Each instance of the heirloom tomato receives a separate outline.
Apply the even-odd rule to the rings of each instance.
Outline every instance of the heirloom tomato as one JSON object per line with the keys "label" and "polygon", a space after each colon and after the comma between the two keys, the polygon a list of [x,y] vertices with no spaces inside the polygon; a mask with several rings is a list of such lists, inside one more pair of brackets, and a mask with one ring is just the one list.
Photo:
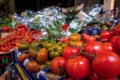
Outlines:
{"label": "heirloom tomato", "polygon": [[120,58],[117,54],[112,51],[107,51],[109,50],[105,51],[95,57],[92,62],[92,66],[93,72],[94,70],[96,74],[101,77],[107,79],[113,78],[117,77],[120,73]]}
{"label": "heirloom tomato", "polygon": [[30,45],[29,44],[27,41],[21,41],[16,44],[16,46],[19,47],[17,48],[21,50],[28,49]]}
{"label": "heirloom tomato", "polygon": [[79,55],[80,51],[77,47],[65,46],[62,52],[62,55],[66,60],[70,58],[71,57]]}
{"label": "heirloom tomato", "polygon": [[51,61],[50,66],[51,69],[54,74],[62,74],[66,71],[63,70],[65,70],[65,66],[66,60],[62,57],[56,57]]}
{"label": "heirloom tomato", "polygon": [[76,33],[71,33],[70,38],[70,40],[77,41],[81,40],[81,38],[80,34]]}
{"label": "heirloom tomato", "polygon": [[36,61],[41,64],[45,63],[48,59],[48,51],[44,46],[42,49],[41,47],[39,51],[36,55]]}
{"label": "heirloom tomato", "polygon": [[86,57],[82,56],[78,56],[74,58],[69,58],[66,62],[66,71],[68,75],[74,79],[78,79],[76,80],[82,79],[87,77],[90,71],[90,65],[89,61]]}
{"label": "heirloom tomato", "polygon": [[35,60],[31,60],[33,61],[28,62],[25,67],[27,71],[34,72],[38,72],[40,70],[40,66]]}

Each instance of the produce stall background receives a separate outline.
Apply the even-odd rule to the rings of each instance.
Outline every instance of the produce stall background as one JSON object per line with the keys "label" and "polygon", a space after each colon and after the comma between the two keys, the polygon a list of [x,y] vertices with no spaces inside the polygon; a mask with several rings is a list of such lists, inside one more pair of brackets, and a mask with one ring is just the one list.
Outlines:
{"label": "produce stall background", "polygon": [[[38,1],[28,0],[25,1],[21,0],[0,0],[1,1],[7,1],[1,4],[2,6],[1,11],[0,22],[1,29],[0,48],[0,76],[1,74],[0,80],[11,80],[17,79],[21,80],[20,77],[24,80],[70,80],[68,79],[77,80],[91,80],[94,73],[100,80],[109,79],[120,80],[120,57],[119,59],[120,51],[120,9],[116,8],[119,4],[115,0],[115,8],[112,10],[103,11],[103,5],[102,7],[103,1],[99,0],[89,2],[88,0],[79,0],[81,1],[75,0],[37,0]],[[74,65],[78,63],[81,63],[81,61],[85,61],[85,65],[81,64],[77,66]],[[10,14],[9,13],[13,15],[9,19],[7,15]],[[105,60],[109,65],[103,64]],[[76,59],[75,62],[71,62],[72,59]],[[100,58],[99,62],[94,62]],[[8,73],[7,76],[8,79],[6,79],[6,73]],[[109,58],[110,55],[114,59]],[[64,60],[62,62],[58,60]],[[106,74],[103,74],[105,70]],[[106,49],[107,53],[104,52]],[[110,63],[116,64],[114,65]],[[76,67],[76,69],[74,68],[72,67]],[[81,67],[84,66],[84,68]],[[84,74],[82,75],[79,74]]]}

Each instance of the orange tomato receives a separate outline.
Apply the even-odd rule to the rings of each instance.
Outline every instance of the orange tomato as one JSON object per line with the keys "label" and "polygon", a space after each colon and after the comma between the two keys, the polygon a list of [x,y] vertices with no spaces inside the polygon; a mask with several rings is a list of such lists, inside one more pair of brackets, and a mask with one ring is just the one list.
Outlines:
{"label": "orange tomato", "polygon": [[76,41],[74,45],[77,47],[81,47],[83,45],[83,41]]}
{"label": "orange tomato", "polygon": [[71,33],[70,38],[70,40],[78,41],[81,40],[81,36],[77,33]]}

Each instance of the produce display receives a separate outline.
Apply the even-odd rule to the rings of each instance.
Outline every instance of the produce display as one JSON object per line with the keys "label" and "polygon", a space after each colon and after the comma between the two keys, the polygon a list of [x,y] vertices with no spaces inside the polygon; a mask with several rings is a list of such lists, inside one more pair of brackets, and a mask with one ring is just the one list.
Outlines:
{"label": "produce display", "polygon": [[9,32],[10,33],[6,36],[0,39],[0,50],[1,54],[8,52],[11,52],[13,57],[13,61],[15,66],[18,70],[24,80],[28,80],[26,79],[33,80],[119,80],[120,78],[120,23],[120,11],[119,7],[114,10],[102,12],[102,5],[98,5],[98,4],[92,6],[89,11],[84,11],[83,8],[83,4],[81,4],[81,5],[76,8],[75,8],[71,11],[66,8],[63,11],[63,8],[57,7],[54,6],[43,9],[39,11],[35,12],[28,10],[25,11],[20,14],[15,13],[13,16],[12,22],[12,26],[15,26],[13,27],[7,27],[7,29],[3,28],[4,33],[5,32]]}

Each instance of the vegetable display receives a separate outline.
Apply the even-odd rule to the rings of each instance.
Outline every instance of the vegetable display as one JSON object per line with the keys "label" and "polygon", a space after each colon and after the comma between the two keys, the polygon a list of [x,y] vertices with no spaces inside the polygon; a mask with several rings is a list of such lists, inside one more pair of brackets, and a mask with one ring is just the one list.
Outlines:
{"label": "vegetable display", "polygon": [[[55,78],[59,76],[62,80],[115,80],[119,80],[120,78],[120,19],[119,19],[117,11],[115,10],[103,12],[101,14],[102,6],[103,5],[94,5],[91,9],[92,10],[84,12],[83,8],[83,6],[77,14],[76,12],[68,13],[62,12],[62,8],[53,6],[51,7],[46,8],[39,11],[35,12],[28,10],[25,11],[20,14],[15,13],[14,16],[13,14],[14,18],[12,21],[12,25],[15,28],[6,26],[3,27],[3,32],[8,32],[10,33],[6,36],[0,39],[0,53],[12,52],[16,61],[14,61],[15,65],[21,65],[23,67],[19,69],[24,69],[26,73],[30,77],[32,76],[33,80],[47,80],[48,77],[47,74],[51,74],[55,76]],[[71,14],[74,13],[74,17],[72,14],[71,19],[68,24],[67,18],[68,19],[70,18],[69,14]],[[114,14],[111,12],[115,12]],[[117,21],[113,20],[117,19]],[[119,9],[118,12],[120,11]]]}

